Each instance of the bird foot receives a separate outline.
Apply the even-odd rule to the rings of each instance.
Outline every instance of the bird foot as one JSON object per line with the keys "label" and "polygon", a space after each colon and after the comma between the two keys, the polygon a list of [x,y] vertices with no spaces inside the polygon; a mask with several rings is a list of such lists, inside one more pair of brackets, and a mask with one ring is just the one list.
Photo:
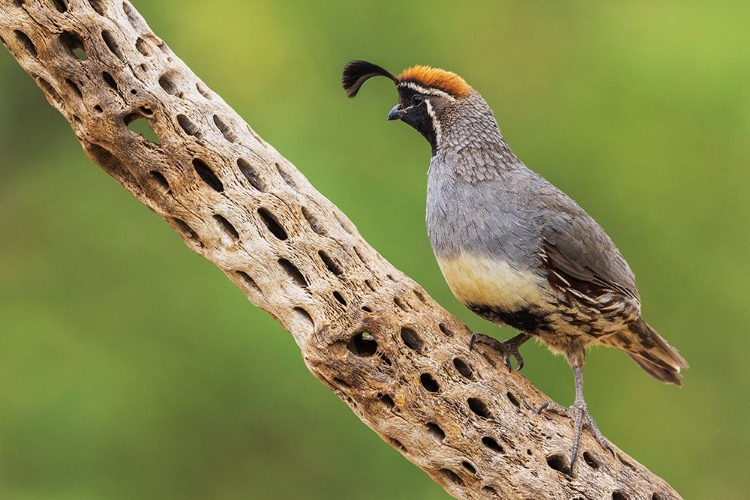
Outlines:
{"label": "bird foot", "polygon": [[521,333],[505,341],[500,341],[492,337],[479,333],[473,333],[469,343],[469,350],[472,350],[475,344],[482,344],[486,345],[500,353],[503,357],[504,362],[507,367],[509,372],[512,370],[511,358],[515,358],[519,371],[523,368],[524,364],[523,358],[519,351],[520,346],[531,337],[529,334]]}
{"label": "bird foot", "polygon": [[574,436],[569,469],[572,475],[579,451],[581,434],[584,425],[590,429],[602,447],[615,457],[615,453],[608,441],[603,435],[599,429],[585,403],[581,402],[577,402],[567,408],[554,402],[550,401],[540,406],[536,411],[537,415],[546,410],[550,410],[570,416],[571,412],[574,413]]}

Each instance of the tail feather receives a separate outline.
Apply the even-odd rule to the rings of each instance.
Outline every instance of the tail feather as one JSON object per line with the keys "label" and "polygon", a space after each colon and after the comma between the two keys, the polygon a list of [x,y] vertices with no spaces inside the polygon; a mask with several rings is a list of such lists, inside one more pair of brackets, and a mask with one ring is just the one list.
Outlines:
{"label": "tail feather", "polygon": [[645,371],[658,380],[667,383],[672,383],[679,386],[681,382],[679,375],[682,368],[688,368],[688,362],[651,327],[640,317],[636,322],[632,323],[629,330],[618,334],[618,347],[625,349],[633,360],[641,366]]}

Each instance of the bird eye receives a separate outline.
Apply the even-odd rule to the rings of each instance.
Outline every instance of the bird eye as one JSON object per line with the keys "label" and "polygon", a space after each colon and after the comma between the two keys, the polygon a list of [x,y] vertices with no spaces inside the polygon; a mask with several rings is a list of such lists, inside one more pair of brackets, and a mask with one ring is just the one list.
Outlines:
{"label": "bird eye", "polygon": [[423,102],[424,102],[425,98],[424,96],[419,94],[415,94],[412,98],[412,103],[415,107]]}

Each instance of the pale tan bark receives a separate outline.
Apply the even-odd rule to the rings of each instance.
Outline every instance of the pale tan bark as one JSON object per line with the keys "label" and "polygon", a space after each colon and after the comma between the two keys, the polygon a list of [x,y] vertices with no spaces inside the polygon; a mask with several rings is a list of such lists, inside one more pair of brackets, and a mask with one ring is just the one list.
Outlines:
{"label": "pale tan bark", "polygon": [[[680,498],[668,484],[618,449],[616,458],[606,454],[587,431],[582,441],[582,458],[572,476],[565,471],[572,440],[572,423],[567,416],[549,412],[538,416],[533,409],[549,400],[520,374],[507,372],[498,356],[481,346],[469,353],[469,331],[366,243],[346,216],[312,187],[302,174],[259,136],[219,96],[206,87],[148,26],[129,2],[105,0],[1,0],[0,5],[0,37],[8,49],[70,123],[85,151],[94,161],[182,235],[186,245],[218,266],[256,305],[271,313],[294,337],[311,372],[340,397],[371,428],[457,498]],[[128,125],[143,119],[156,134],[150,140],[129,130]]]}

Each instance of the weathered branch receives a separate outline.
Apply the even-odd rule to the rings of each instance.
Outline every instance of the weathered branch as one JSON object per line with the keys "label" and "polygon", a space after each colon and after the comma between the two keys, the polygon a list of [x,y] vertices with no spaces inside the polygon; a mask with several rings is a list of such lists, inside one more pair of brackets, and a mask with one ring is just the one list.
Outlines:
{"label": "weathered branch", "polygon": [[[532,411],[549,399],[518,373],[509,374],[496,354],[481,347],[470,353],[467,348],[470,331],[433,301],[419,286],[388,263],[363,240],[347,217],[310,185],[303,175],[261,138],[216,94],[207,88],[149,27],[128,1],[94,0],[1,0],[0,5],[0,37],[7,48],[42,89],[50,103],[67,118],[89,157],[157,214],[166,220],[194,251],[213,262],[258,306],[272,314],[294,337],[311,372],[339,396],[371,428],[457,498],[680,498],[670,486],[618,449],[617,458],[607,455],[588,433],[582,441],[583,459],[572,476],[565,468],[572,440],[572,425],[568,416]],[[151,127],[156,137],[146,138],[128,128],[138,121]]]}

